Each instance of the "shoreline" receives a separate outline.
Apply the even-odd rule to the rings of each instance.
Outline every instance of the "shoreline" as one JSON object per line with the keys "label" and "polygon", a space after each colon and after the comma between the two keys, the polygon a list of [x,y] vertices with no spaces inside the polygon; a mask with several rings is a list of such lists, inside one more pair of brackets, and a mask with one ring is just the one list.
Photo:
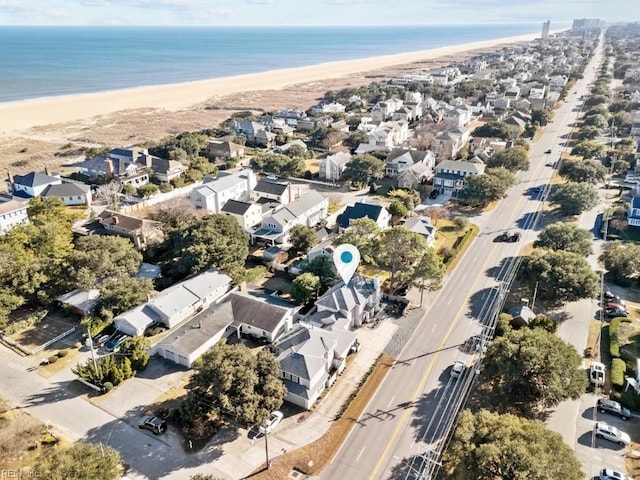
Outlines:
{"label": "shoreline", "polygon": [[353,60],[345,60],[255,73],[178,83],[136,87],[109,91],[44,97],[0,103],[0,136],[18,135],[22,132],[33,128],[79,121],[130,110],[149,109],[161,111],[178,111],[197,107],[212,99],[245,92],[278,90],[295,85],[341,78],[375,71],[396,66],[407,65],[482,49],[497,48],[503,45],[528,42],[540,37],[537,33],[473,42],[452,46]]}

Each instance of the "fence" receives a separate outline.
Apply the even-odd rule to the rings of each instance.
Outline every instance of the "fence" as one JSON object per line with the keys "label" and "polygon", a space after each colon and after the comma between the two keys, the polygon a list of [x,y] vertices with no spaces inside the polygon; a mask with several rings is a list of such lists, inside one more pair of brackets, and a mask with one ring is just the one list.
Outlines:
{"label": "fence", "polygon": [[37,347],[31,351],[31,355],[37,353],[50,345],[67,336],[72,333],[75,329],[77,327],[73,326],[64,332],[60,334],[52,339]]}
{"label": "fence", "polygon": [[120,212],[125,213],[131,213],[141,209],[161,203],[179,197],[188,197],[192,190],[203,184],[202,180],[184,187],[174,188],[172,191],[155,195],[148,199],[142,200],[136,204],[124,206],[120,209]]}

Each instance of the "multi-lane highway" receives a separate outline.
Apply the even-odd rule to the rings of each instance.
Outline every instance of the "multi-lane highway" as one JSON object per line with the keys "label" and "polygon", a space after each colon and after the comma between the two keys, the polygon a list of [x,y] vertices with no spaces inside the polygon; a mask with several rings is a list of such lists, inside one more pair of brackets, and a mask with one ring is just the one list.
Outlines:
{"label": "multi-lane highway", "polygon": [[[321,478],[374,479],[403,479],[416,464],[415,458],[431,450],[440,451],[438,441],[449,428],[462,398],[463,386],[472,383],[475,369],[470,367],[458,380],[450,378],[450,367],[458,359],[472,366],[481,354],[475,347],[475,339],[484,332],[480,319],[490,318],[487,310],[500,291],[505,269],[518,254],[523,245],[534,240],[537,234],[533,226],[545,189],[538,195],[529,195],[530,188],[547,184],[553,171],[549,164],[557,160],[562,153],[581,106],[579,98],[588,93],[588,86],[594,79],[602,58],[602,41],[583,76],[569,94],[566,102],[556,111],[553,119],[530,149],[530,170],[518,174],[518,182],[494,210],[481,217],[479,234],[448,278],[376,394],[372,399],[334,460]],[[522,232],[518,243],[496,243],[494,238],[503,232]]]}

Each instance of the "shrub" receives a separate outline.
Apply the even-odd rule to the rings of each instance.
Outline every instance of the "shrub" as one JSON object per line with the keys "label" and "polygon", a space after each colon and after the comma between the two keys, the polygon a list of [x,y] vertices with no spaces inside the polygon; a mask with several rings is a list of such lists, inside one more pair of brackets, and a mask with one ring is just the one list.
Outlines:
{"label": "shrub", "polygon": [[114,386],[111,382],[105,382],[103,386],[103,390],[106,392],[113,390]]}
{"label": "shrub", "polygon": [[618,358],[614,358],[612,362],[611,377],[611,382],[614,387],[619,388],[623,387],[624,383],[624,379],[626,371],[626,364],[623,359]]}
{"label": "shrub", "polygon": [[161,193],[166,193],[171,191],[172,189],[172,187],[170,183],[166,182],[163,182],[159,184],[159,189]]}
{"label": "shrub", "polygon": [[620,356],[619,333],[618,335],[619,328],[622,322],[629,322],[630,320],[626,318],[622,317],[617,317],[612,319],[609,326],[609,335],[610,349],[610,353],[613,358],[619,358]]}
{"label": "shrub", "polygon": [[48,356],[48,360],[49,364],[52,364],[57,362],[58,360],[58,356],[54,355],[49,357]]}
{"label": "shrub", "polygon": [[630,389],[623,393],[620,397],[619,401],[621,405],[632,410],[640,410],[640,395],[638,395],[632,390],[634,389]]}
{"label": "shrub", "polygon": [[57,357],[62,358],[68,355],[69,352],[68,349],[62,349],[64,350],[60,350],[57,354]]}

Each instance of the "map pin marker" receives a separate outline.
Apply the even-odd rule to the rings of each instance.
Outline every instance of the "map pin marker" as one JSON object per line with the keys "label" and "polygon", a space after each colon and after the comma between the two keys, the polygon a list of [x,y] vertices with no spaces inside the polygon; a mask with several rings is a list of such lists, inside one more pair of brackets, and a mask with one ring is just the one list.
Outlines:
{"label": "map pin marker", "polygon": [[355,272],[360,262],[360,254],[358,248],[351,244],[342,244],[334,249],[333,258],[336,269],[345,283],[348,284]]}

